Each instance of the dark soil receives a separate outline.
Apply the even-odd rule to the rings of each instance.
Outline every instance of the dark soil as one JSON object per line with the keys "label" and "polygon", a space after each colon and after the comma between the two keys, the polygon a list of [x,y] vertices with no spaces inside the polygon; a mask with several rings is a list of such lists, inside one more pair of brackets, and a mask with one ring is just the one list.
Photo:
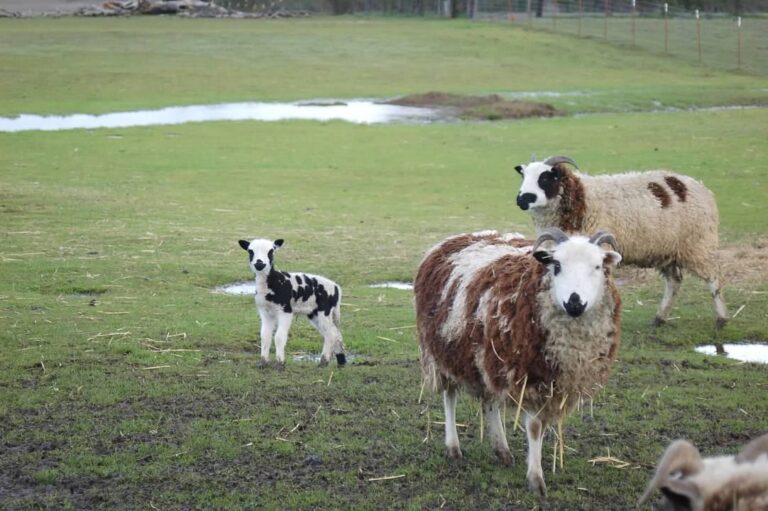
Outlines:
{"label": "dark soil", "polygon": [[548,117],[561,116],[566,114],[549,104],[528,101],[508,100],[497,94],[482,96],[470,96],[439,92],[432,92],[406,96],[389,101],[387,104],[417,107],[438,107],[455,109],[459,117],[465,119],[488,120],[515,119],[535,117]]}

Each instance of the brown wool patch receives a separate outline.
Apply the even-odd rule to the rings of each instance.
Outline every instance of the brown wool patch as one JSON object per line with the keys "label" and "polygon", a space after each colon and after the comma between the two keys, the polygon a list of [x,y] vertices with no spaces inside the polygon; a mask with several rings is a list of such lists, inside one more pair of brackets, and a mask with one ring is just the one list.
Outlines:
{"label": "brown wool patch", "polygon": [[579,232],[583,230],[587,210],[584,188],[579,178],[567,167],[563,164],[558,164],[555,166],[561,173],[561,200],[559,205],[558,216],[560,220],[559,228],[568,233]]}
{"label": "brown wool patch", "polygon": [[[472,320],[472,342],[484,345],[483,371],[487,376],[494,392],[501,393],[514,386],[516,382],[508,381],[509,374],[518,379],[528,375],[528,384],[532,387],[543,381],[549,383],[555,376],[555,370],[545,362],[542,350],[546,341],[546,331],[540,326],[537,295],[546,269],[529,255],[519,256],[511,255],[502,258],[483,269],[467,287],[467,318]],[[489,314],[494,319],[483,325],[474,320],[474,314],[485,291],[490,291],[490,299],[487,305]]]}
{"label": "brown wool patch", "polygon": [[654,195],[661,205],[662,209],[668,207],[671,201],[670,196],[666,190],[659,184],[654,182],[648,183],[648,188],[651,192]]}
{"label": "brown wool patch", "polygon": [[666,176],[664,179],[667,184],[670,188],[675,194],[678,198],[680,202],[685,202],[687,195],[687,188],[683,182],[676,177],[672,176]]}
{"label": "brown wool patch", "polygon": [[[447,293],[446,299],[442,301],[441,296],[455,266],[448,260],[454,254],[483,239],[493,239],[493,236],[479,236],[468,234],[447,240],[428,255],[420,266],[414,283],[415,303],[417,315],[417,325],[421,349],[431,355],[437,364],[440,373],[471,387],[480,387],[483,379],[474,364],[458,364],[457,361],[472,360],[473,354],[470,346],[452,342],[447,344],[440,334],[440,328],[446,321],[458,289],[458,281],[455,281]],[[444,378],[440,378],[441,387],[445,385]]]}

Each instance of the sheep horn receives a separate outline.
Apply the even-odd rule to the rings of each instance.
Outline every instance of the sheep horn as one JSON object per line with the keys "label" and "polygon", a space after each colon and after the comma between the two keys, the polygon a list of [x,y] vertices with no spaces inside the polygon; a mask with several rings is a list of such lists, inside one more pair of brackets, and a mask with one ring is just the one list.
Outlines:
{"label": "sheep horn", "polygon": [[552,227],[546,229],[542,231],[534,245],[533,250],[534,252],[538,249],[540,245],[547,241],[553,241],[557,244],[561,243],[568,240],[568,235],[563,232],[563,231],[556,227]]}
{"label": "sheep horn", "polygon": [[667,483],[672,473],[680,471],[683,477],[698,472],[702,466],[701,458],[698,449],[686,440],[676,440],[667,448],[659,463],[655,474],[644,493],[637,502],[637,507],[639,507],[647,501],[656,489],[661,488]]}
{"label": "sheep horn", "polygon": [[544,161],[545,165],[554,166],[560,163],[565,163],[569,164],[573,166],[577,169],[579,168],[574,160],[566,156],[553,156]]}
{"label": "sheep horn", "polygon": [[536,161],[536,158],[535,153],[532,153],[530,163],[532,163]]}
{"label": "sheep horn", "polygon": [[620,251],[617,240],[615,238],[610,232],[604,230],[600,230],[590,237],[589,241],[593,244],[600,245],[604,243],[607,243],[611,245],[616,252]]}

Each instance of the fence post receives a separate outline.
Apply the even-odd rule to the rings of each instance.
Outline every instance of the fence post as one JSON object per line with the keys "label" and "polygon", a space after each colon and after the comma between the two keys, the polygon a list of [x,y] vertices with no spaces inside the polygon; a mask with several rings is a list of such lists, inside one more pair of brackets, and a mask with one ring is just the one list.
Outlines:
{"label": "fence post", "polygon": [[636,46],[636,0],[632,0],[631,24],[632,46]]}
{"label": "fence post", "polygon": [[578,7],[578,36],[581,37],[582,33],[582,22],[583,4],[583,0],[579,0]]}
{"label": "fence post", "polygon": [[529,25],[532,25],[532,0],[527,0],[527,11],[528,21]]}
{"label": "fence post", "polygon": [[665,53],[668,53],[668,3],[664,2],[664,43]]}
{"label": "fence post", "polygon": [[608,1],[610,0],[604,0],[604,39],[606,39],[607,41],[608,35]]}
{"label": "fence post", "polygon": [[553,9],[552,22],[552,30],[556,32],[557,24],[556,26],[557,19],[558,7],[557,0],[552,0]]}
{"label": "fence post", "polygon": [[741,39],[742,39],[741,34],[742,19],[741,16],[738,16],[737,21],[737,69],[741,69]]}
{"label": "fence post", "polygon": [[701,35],[701,22],[699,9],[696,9],[695,12],[697,28],[697,41],[698,59],[700,65],[702,62],[702,58]]}

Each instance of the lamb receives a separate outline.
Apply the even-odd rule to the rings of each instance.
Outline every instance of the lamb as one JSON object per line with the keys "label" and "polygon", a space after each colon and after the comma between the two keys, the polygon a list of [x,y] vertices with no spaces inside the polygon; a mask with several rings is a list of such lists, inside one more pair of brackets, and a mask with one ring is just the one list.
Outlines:
{"label": "lamb", "polygon": [[768,433],[747,444],[738,456],[722,456],[702,459],[698,450],[686,440],[675,440],[667,449],[658,464],[657,470],[647,489],[638,502],[638,507],[645,503],[658,488],[662,490],[664,497],[661,509],[672,511],[762,511],[768,510]]}
{"label": "lamb", "polygon": [[273,241],[262,239],[255,239],[251,241],[239,240],[239,245],[249,253],[249,266],[255,276],[255,301],[261,320],[261,367],[268,365],[273,332],[277,325],[277,330],[275,336],[276,356],[278,368],[283,368],[285,364],[285,349],[289,330],[295,315],[306,315],[312,324],[322,336],[324,341],[320,362],[321,366],[327,365],[334,353],[339,367],[346,363],[340,328],[341,289],[339,285],[327,278],[310,274],[282,272],[274,268],[274,253],[285,243],[281,238]]}
{"label": "lamb", "polygon": [[[500,417],[500,407],[509,397],[524,409],[528,443],[527,479],[531,490],[542,497],[546,492],[541,463],[542,440],[547,425],[558,423],[584,398],[590,398],[607,379],[619,349],[621,300],[612,277],[612,268],[621,261],[621,254],[600,247],[604,242],[616,247],[615,239],[609,233],[599,232],[590,238],[579,236],[569,237],[558,228],[546,229],[535,242],[500,235],[494,231],[460,235],[449,238],[430,250],[419,267],[414,286],[418,333],[424,379],[436,391],[442,391],[445,411],[445,441],[448,457],[462,458],[456,427],[455,411],[458,391],[462,388],[482,399],[487,433],[495,453],[504,465],[513,462]],[[556,244],[552,250],[540,249],[548,241]]]}
{"label": "lamb", "polygon": [[591,176],[571,171],[565,164],[576,165],[572,159],[561,155],[514,167],[524,177],[516,201],[520,208],[531,212],[537,232],[549,227],[557,227],[567,232],[590,232],[598,228],[605,228],[614,234],[626,263],[649,268],[657,268],[665,279],[665,290],[654,321],[657,326],[666,322],[675,297],[681,285],[684,268],[706,281],[713,298],[717,329],[722,328],[727,320],[726,306],[722,296],[719,262],[717,254],[719,217],[713,193],[700,182],[690,177],[661,170],[600,176]]}

